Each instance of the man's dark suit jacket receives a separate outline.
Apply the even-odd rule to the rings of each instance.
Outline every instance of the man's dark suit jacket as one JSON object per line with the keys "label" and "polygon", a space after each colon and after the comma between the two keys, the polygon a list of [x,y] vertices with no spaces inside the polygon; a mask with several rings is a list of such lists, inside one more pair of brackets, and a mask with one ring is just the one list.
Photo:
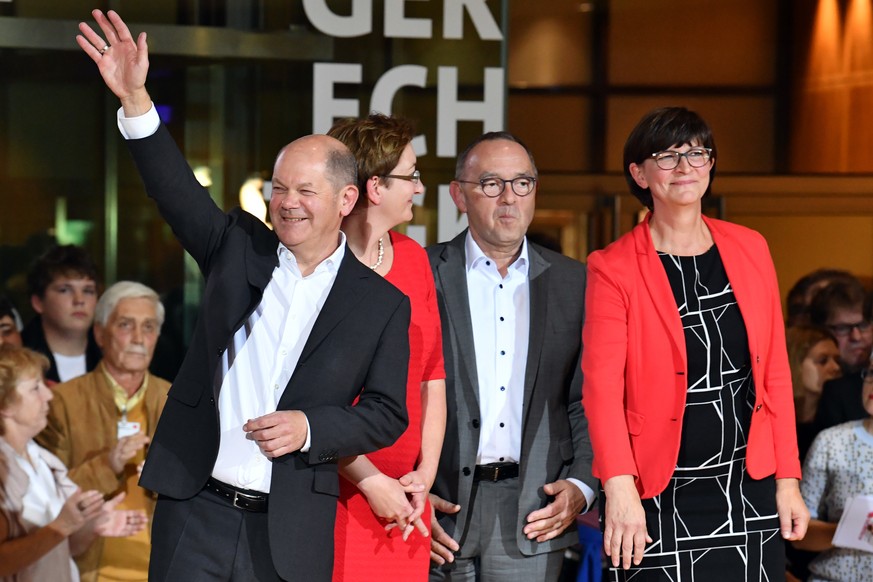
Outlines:
{"label": "man's dark suit jacket", "polygon": [[[330,581],[332,575],[334,518],[339,490],[336,460],[373,451],[393,443],[407,425],[405,401],[408,349],[409,300],[390,284],[358,261],[347,247],[333,286],[307,340],[297,366],[279,402],[278,410],[303,410],[311,427],[311,447],[308,453],[297,452],[274,459],[268,513],[270,545],[276,570],[284,580]],[[173,499],[188,499],[199,493],[210,476],[219,448],[218,398],[220,358],[233,334],[256,308],[277,264],[278,238],[257,219],[238,208],[226,214],[216,207],[206,190],[201,187],[164,126],[153,137],[127,141],[148,192],[186,250],[193,256],[205,277],[205,290],[190,348],[168,395],[168,399],[149,449],[141,485]]]}
{"label": "man's dark suit jacket", "polygon": [[816,413],[814,424],[817,432],[845,422],[862,419],[868,416],[862,402],[863,379],[857,371],[832,380],[825,382]]}
{"label": "man's dark suit jacket", "polygon": [[[523,555],[534,555],[562,549],[577,542],[578,535],[574,525],[557,537],[544,543],[528,540],[522,531],[529,513],[545,506],[549,501],[542,488],[544,484],[571,477],[578,479],[597,492],[598,486],[591,472],[593,455],[581,400],[582,376],[580,363],[582,326],[584,318],[585,268],[581,263],[534,244],[529,244],[530,331],[524,387],[523,422],[519,480],[521,487],[518,505],[517,544]],[[439,467],[432,491],[438,496],[461,505],[460,513],[440,516],[440,525],[457,541],[462,541],[468,524],[480,430],[479,386],[466,278],[465,231],[449,242],[432,246],[427,249],[434,275],[442,324],[448,410],[446,432]]]}

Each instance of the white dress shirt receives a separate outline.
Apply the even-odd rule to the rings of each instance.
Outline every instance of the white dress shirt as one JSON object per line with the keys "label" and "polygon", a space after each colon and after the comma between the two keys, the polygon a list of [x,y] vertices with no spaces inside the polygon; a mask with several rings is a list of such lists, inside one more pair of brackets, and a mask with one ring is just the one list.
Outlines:
{"label": "white dress shirt", "polygon": [[[530,303],[528,243],[525,237],[518,258],[508,267],[506,277],[501,276],[494,261],[485,255],[468,230],[465,242],[467,283],[479,387],[480,420],[481,424],[477,463],[520,462],[523,419],[524,385],[530,333]],[[586,499],[585,511],[590,509],[595,496],[594,491],[578,479],[569,478],[580,490]]]}
{"label": "white dress shirt", "polygon": [[[266,492],[270,491],[272,463],[260,450],[255,441],[247,439],[242,427],[247,421],[275,411],[280,398],[293,373],[308,337],[334,282],[345,251],[345,235],[341,233],[340,244],[334,253],[317,266],[311,275],[302,277],[294,255],[281,244],[278,249],[280,264],[274,270],[260,303],[243,326],[235,333],[231,344],[222,356],[222,382],[218,401],[221,436],[218,455],[212,474],[214,478],[237,487]],[[307,451],[311,440],[307,429],[307,440],[302,450]]]}
{"label": "white dress shirt", "polygon": [[[280,244],[277,249],[279,264],[274,270],[260,303],[241,328],[236,331],[221,361],[222,382],[218,399],[220,435],[219,451],[212,475],[215,479],[237,487],[269,493],[272,469],[272,463],[260,450],[255,441],[247,439],[242,427],[247,421],[275,411],[284,390],[293,373],[308,337],[334,282],[345,252],[346,240],[344,233],[340,232],[338,247],[330,256],[320,263],[310,275],[303,277],[292,252]],[[119,130],[126,139],[140,139],[154,134],[161,123],[154,105],[148,112],[140,116],[127,119],[120,108],[117,115]],[[302,451],[308,451],[311,441],[307,419],[307,436]]]}
{"label": "white dress shirt", "polygon": [[466,273],[479,387],[480,419],[481,425],[477,465],[503,461],[516,462],[520,461],[524,392],[524,383],[529,339],[530,297],[528,281],[528,252],[526,238],[523,242],[520,255],[508,268],[505,279],[499,272],[496,263],[483,253],[468,230],[466,241]]}

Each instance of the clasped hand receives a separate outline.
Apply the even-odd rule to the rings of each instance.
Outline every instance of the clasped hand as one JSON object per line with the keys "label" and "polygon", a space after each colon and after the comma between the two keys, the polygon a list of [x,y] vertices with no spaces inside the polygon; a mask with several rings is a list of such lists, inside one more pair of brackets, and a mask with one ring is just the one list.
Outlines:
{"label": "clasped hand", "polygon": [[373,513],[380,518],[389,522],[384,528],[389,531],[398,527],[402,533],[402,538],[405,542],[415,529],[424,537],[428,537],[428,530],[421,517],[424,511],[426,503],[427,487],[422,478],[417,472],[413,471],[396,480],[380,472],[374,474],[363,479],[358,483],[358,487],[367,499]]}

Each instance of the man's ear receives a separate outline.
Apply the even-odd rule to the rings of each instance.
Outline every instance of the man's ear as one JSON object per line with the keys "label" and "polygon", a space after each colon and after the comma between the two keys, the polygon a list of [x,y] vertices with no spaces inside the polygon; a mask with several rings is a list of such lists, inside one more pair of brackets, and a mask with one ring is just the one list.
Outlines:
{"label": "man's ear", "polygon": [[43,314],[43,303],[42,298],[35,294],[33,294],[30,299],[31,301],[31,305],[34,311],[38,314]]}
{"label": "man's ear", "polygon": [[93,325],[93,333],[95,342],[102,351],[104,348],[104,333],[105,329],[102,325],[95,322]]}
{"label": "man's ear", "polygon": [[456,181],[452,181],[450,184],[450,189],[449,191],[453,201],[460,213],[466,213],[467,211],[466,198],[464,193],[461,188],[460,184]]}
{"label": "man's ear", "polygon": [[353,185],[347,185],[340,191],[341,201],[341,208],[340,210],[341,216],[345,217],[349,215],[355,206],[359,195],[358,188]]}

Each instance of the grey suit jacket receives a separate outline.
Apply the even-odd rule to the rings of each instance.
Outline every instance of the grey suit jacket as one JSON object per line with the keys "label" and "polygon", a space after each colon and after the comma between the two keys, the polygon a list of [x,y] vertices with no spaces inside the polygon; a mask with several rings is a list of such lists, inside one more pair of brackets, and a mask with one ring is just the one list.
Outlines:
{"label": "grey suit jacket", "polygon": [[[546,505],[549,501],[542,488],[544,484],[569,477],[578,479],[596,491],[598,487],[591,470],[593,456],[581,401],[582,376],[580,362],[586,272],[583,264],[534,244],[529,244],[530,332],[524,389],[523,424],[520,469],[521,491],[518,503],[517,539],[519,550],[527,556],[562,549],[577,542],[578,534],[572,526],[555,539],[542,543],[526,539],[522,531],[529,513]],[[480,430],[479,387],[465,269],[465,231],[449,242],[427,248],[434,275],[442,324],[448,409],[446,433],[438,471],[432,491],[443,498],[461,504],[460,513],[440,516],[440,524],[461,544],[469,523],[469,512]]]}

